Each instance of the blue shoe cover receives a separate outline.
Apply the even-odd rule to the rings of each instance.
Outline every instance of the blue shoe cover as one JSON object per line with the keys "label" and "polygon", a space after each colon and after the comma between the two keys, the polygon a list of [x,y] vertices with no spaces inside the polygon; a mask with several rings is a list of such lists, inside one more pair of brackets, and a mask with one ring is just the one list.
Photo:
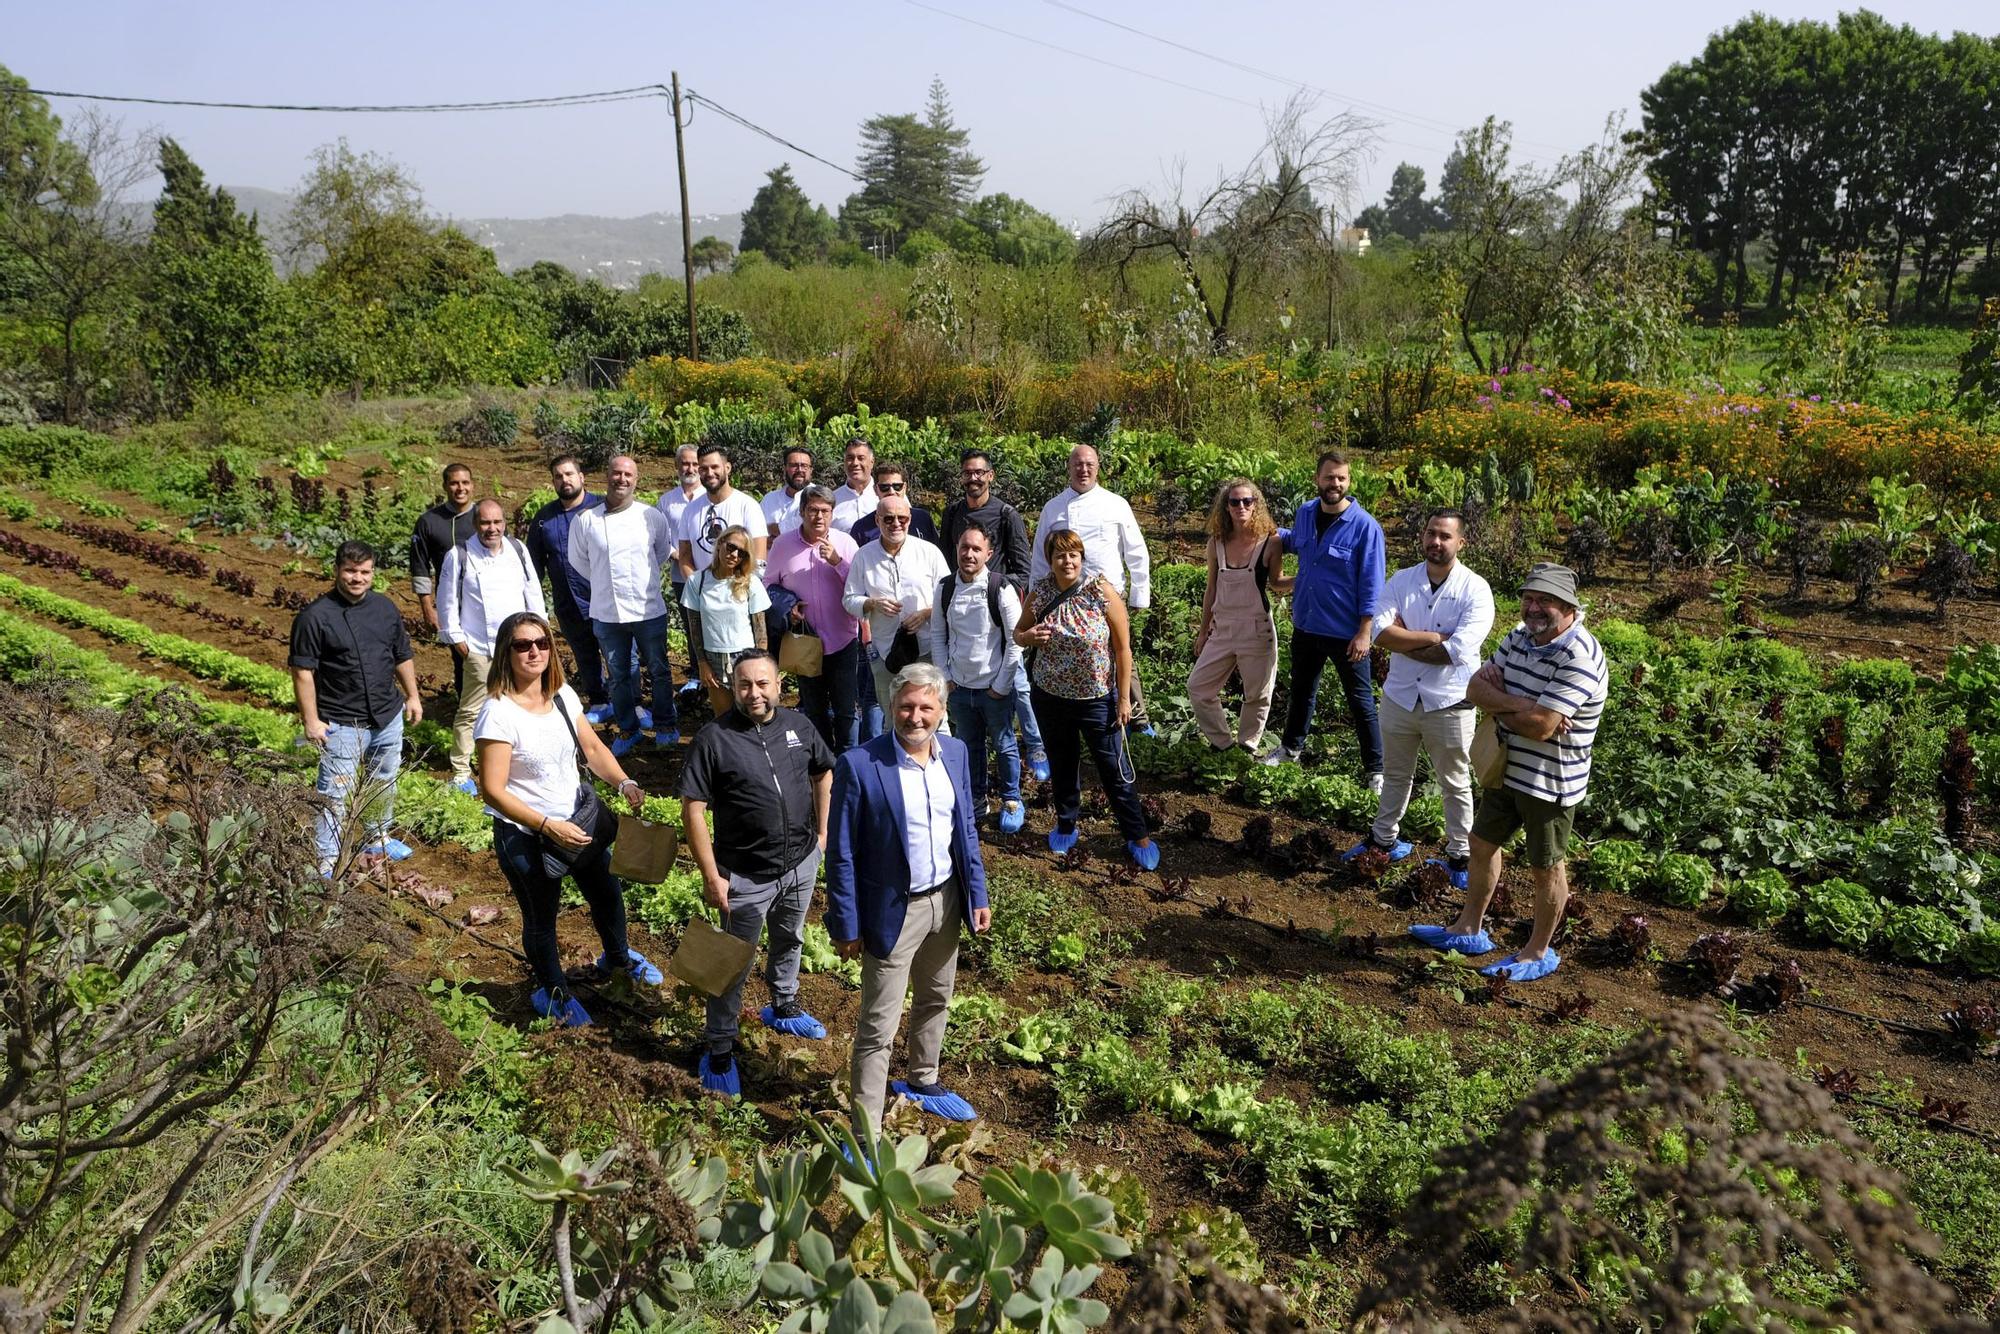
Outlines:
{"label": "blue shoe cover", "polygon": [[547,989],[539,988],[531,995],[531,1004],[540,1017],[557,1019],[564,1027],[582,1027],[591,1025],[591,1018],[578,1001],[572,996],[564,995],[559,1006],[551,997]]}
{"label": "blue shoe cover", "polygon": [[1471,957],[1492,952],[1496,948],[1485,931],[1471,934],[1454,934],[1446,926],[1417,924],[1408,927],[1411,936],[1432,948],[1442,951],[1453,951]]}
{"label": "blue shoe cover", "polygon": [[998,822],[999,831],[1004,834],[1012,834],[1020,832],[1025,822],[1025,808],[1018,801],[1004,804]]}
{"label": "blue shoe cover", "polygon": [[1430,858],[1425,862],[1425,866],[1436,866],[1445,870],[1450,884],[1456,890],[1462,893],[1469,890],[1469,868],[1462,870],[1452,868],[1447,860],[1442,858]]}
{"label": "blue shoe cover", "polygon": [[[629,962],[627,970],[634,982],[641,985],[658,986],[663,983],[663,975],[660,969],[642,954],[628,947],[627,952]],[[595,965],[600,973],[606,972],[605,955],[599,954]]]}
{"label": "blue shoe cover", "polygon": [[590,707],[585,713],[585,719],[596,726],[601,726],[615,718],[615,709],[608,703]]}
{"label": "blue shoe cover", "polygon": [[1037,781],[1045,782],[1049,781],[1051,772],[1047,755],[1042,752],[1036,752],[1029,757],[1028,768],[1033,778]]}
{"label": "blue shoe cover", "polygon": [[676,747],[680,740],[680,733],[677,727],[670,727],[656,731],[655,736],[655,745],[662,749]]}
{"label": "blue shoe cover", "polygon": [[1150,738],[1157,738],[1157,731],[1154,725],[1149,723],[1128,728],[1129,734]]}
{"label": "blue shoe cover", "polygon": [[710,1054],[705,1052],[699,1060],[698,1069],[699,1080],[704,1090],[730,1097],[739,1097],[741,1093],[739,1064],[733,1060],[727,1072],[720,1074],[712,1073],[710,1065]]}
{"label": "blue shoe cover", "polygon": [[400,862],[408,859],[414,854],[411,846],[401,840],[390,837],[385,838],[368,846],[365,851],[371,854],[385,855],[391,862]]}
{"label": "blue shoe cover", "polygon": [[641,738],[637,733],[627,735],[623,735],[612,741],[609,746],[610,753],[617,757],[622,757],[628,754],[638,745]]}
{"label": "blue shoe cover", "polygon": [[1513,982],[1528,982],[1538,980],[1555,972],[1560,963],[1560,957],[1554,949],[1548,949],[1540,959],[1531,961],[1519,961],[1516,955],[1510,955],[1498,962],[1481,968],[1481,973],[1490,976],[1501,976]]}
{"label": "blue shoe cover", "polygon": [[1159,845],[1150,841],[1144,844],[1137,842],[1128,842],[1128,850],[1134,861],[1142,870],[1153,871],[1159,867],[1161,858]]}
{"label": "blue shoe cover", "polygon": [[783,1018],[776,1015],[775,1007],[767,1005],[760,1010],[760,1018],[765,1025],[775,1031],[792,1036],[821,1041],[828,1035],[822,1023],[807,1012],[791,1018]]}
{"label": "blue shoe cover", "polygon": [[475,780],[468,778],[454,782],[454,786],[457,791],[469,795],[478,795],[479,789]]}
{"label": "blue shoe cover", "polygon": [[654,720],[652,712],[642,706],[635,709],[640,730],[650,730],[653,726]]}
{"label": "blue shoe cover", "polygon": [[1399,840],[1392,846],[1385,849],[1374,843],[1371,838],[1364,838],[1341,855],[1341,862],[1348,862],[1360,856],[1371,849],[1385,852],[1391,862],[1398,862],[1412,855],[1413,845],[1406,841]]}
{"label": "blue shoe cover", "polygon": [[928,1086],[936,1091],[931,1093],[919,1092],[905,1081],[898,1080],[891,1083],[890,1091],[914,1103],[923,1111],[950,1120],[963,1122],[977,1120],[977,1113],[965,1100],[935,1084]]}
{"label": "blue shoe cover", "polygon": [[1076,845],[1080,833],[1074,828],[1064,833],[1059,827],[1050,831],[1048,838],[1048,845],[1053,853],[1064,854]]}
{"label": "blue shoe cover", "polygon": [[698,678],[690,678],[677,688],[676,694],[683,696],[693,695],[701,688]]}

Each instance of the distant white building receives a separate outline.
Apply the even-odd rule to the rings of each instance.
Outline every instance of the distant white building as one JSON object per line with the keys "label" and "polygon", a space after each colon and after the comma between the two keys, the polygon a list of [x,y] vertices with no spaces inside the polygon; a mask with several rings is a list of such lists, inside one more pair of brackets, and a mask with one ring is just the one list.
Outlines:
{"label": "distant white building", "polygon": [[1371,248],[1370,229],[1354,226],[1350,226],[1340,230],[1337,235],[1337,248],[1343,252],[1357,255],[1364,254]]}

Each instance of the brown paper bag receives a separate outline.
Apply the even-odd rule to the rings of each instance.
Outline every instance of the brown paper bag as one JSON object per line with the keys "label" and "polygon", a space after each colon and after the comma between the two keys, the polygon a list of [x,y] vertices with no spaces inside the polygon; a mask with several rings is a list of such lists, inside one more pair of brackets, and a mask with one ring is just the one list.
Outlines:
{"label": "brown paper bag", "polygon": [[823,669],[824,648],[822,640],[816,635],[787,632],[781,637],[778,650],[778,665],[781,672],[800,677],[818,677]]}
{"label": "brown paper bag", "polygon": [[618,830],[613,846],[609,873],[622,879],[651,884],[663,882],[673,867],[677,853],[676,828],[669,823],[648,821],[627,813],[619,813]]}
{"label": "brown paper bag", "polygon": [[746,969],[755,953],[755,945],[727,934],[699,915],[689,920],[680,943],[669,963],[669,972],[709,996],[720,996]]}
{"label": "brown paper bag", "polygon": [[1506,746],[1492,714],[1481,714],[1470,748],[1470,763],[1479,783],[1483,788],[1497,790],[1504,784],[1508,757]]}

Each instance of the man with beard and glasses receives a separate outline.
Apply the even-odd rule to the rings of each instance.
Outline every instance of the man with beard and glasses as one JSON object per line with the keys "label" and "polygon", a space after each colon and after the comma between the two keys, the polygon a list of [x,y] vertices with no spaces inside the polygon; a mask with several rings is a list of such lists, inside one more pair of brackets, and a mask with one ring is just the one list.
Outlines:
{"label": "man with beard and glasses", "polygon": [[[725,931],[755,946],[768,924],[770,1002],[759,1015],[766,1026],[791,1036],[822,1040],[826,1028],[797,1002],[803,932],[827,838],[833,752],[802,714],[779,705],[782,680],[770,653],[753,649],[738,658],[731,671],[732,706],[696,734],[682,778],[683,823],[689,850],[702,874],[705,900],[723,915]],[[741,1094],[740,1075],[734,1059],[742,992],[755,955],[732,985],[707,1003],[704,1050],[697,1071],[704,1089],[730,1096]]]}
{"label": "man with beard and glasses", "polygon": [[[862,994],[852,1053],[851,1086],[856,1109],[872,1132],[880,1127],[886,1096],[892,1090],[934,1115],[967,1122],[978,1115],[966,1101],[938,1082],[943,1038],[955,977],[962,924],[981,934],[992,920],[975,822],[966,746],[937,730],[945,714],[947,686],[942,671],[921,662],[899,672],[888,692],[893,730],[847,752],[836,761],[828,833],[826,926],[842,958],[862,960]],[[891,1050],[907,993],[912,997],[905,1080],[887,1085]]]}
{"label": "man with beard and glasses", "polygon": [[783,485],[766,494],[760,501],[769,541],[774,542],[784,534],[795,530],[801,525],[800,497],[813,480],[814,460],[811,451],[802,445],[794,445],[786,450],[783,461]]}
{"label": "man with beard and glasses", "polygon": [[1432,947],[1477,957],[1496,948],[1482,928],[1502,869],[1502,847],[1518,831],[1525,831],[1524,853],[1536,888],[1531,936],[1523,948],[1480,971],[1516,982],[1534,981],[1555,972],[1561,959],[1551,943],[1568,899],[1566,855],[1576,809],[1587,796],[1593,744],[1608,694],[1608,672],[1601,646],[1584,627],[1574,573],[1561,565],[1541,563],[1531,568],[1520,589],[1521,622],[1467,684],[1466,698],[1496,718],[1506,760],[1501,786],[1483,791],[1470,833],[1470,883],[1461,912],[1449,926],[1413,925],[1409,933]]}
{"label": "man with beard and glasses", "polygon": [[1343,855],[1350,860],[1372,847],[1399,861],[1412,851],[1397,835],[1411,797],[1419,748],[1427,752],[1444,801],[1445,857],[1431,862],[1444,867],[1453,886],[1462,892],[1469,886],[1469,834],[1474,808],[1470,753],[1477,713],[1465,694],[1496,616],[1490,585],[1457,559],[1465,544],[1465,517],[1459,510],[1439,509],[1427,516],[1422,539],[1425,561],[1399,571],[1389,579],[1374,626],[1374,641],[1391,654],[1380,711],[1385,777],[1376,819],[1368,837]]}
{"label": "man with beard and glasses", "polygon": [[550,606],[578,668],[572,683],[587,700],[587,717],[599,726],[611,719],[600,652],[589,620],[590,588],[587,572],[570,564],[568,556],[569,527],[578,514],[603,506],[602,497],[587,490],[581,463],[574,454],[562,454],[548,466],[557,498],[538,509],[529,524],[526,543],[537,574],[548,581]]}
{"label": "man with beard and glasses", "polygon": [[675,545],[664,515],[655,507],[637,504],[638,466],[633,456],[619,454],[608,462],[604,504],[574,517],[569,530],[568,555],[570,563],[586,572],[591,592],[590,617],[609,671],[611,700],[621,735],[609,748],[620,759],[637,745],[645,726],[637,707],[638,673],[635,666],[635,648],[652,676],[656,746],[673,747],[679,740],[673,683],[667,656],[667,610],[661,589],[661,571],[674,557]]}
{"label": "man with beard and glasses", "polygon": [[1279,744],[1262,760],[1268,766],[1299,761],[1313,720],[1321,676],[1330,661],[1336,668],[1356,730],[1365,780],[1377,795],[1383,790],[1383,759],[1370,662],[1374,615],[1379,605],[1386,570],[1384,537],[1379,523],[1351,498],[1352,473],[1346,454],[1336,450],[1321,454],[1316,473],[1317,498],[1301,506],[1286,537],[1286,552],[1299,558],[1292,596],[1291,673],[1286,721]]}

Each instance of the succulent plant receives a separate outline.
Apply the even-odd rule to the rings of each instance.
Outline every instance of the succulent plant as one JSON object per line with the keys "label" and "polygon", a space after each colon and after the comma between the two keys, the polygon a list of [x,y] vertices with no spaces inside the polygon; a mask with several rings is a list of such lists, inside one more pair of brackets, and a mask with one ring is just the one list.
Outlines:
{"label": "succulent plant", "polygon": [[998,1206],[1007,1220],[1026,1228],[1043,1228],[1049,1247],[1076,1265],[1103,1258],[1118,1259],[1130,1255],[1131,1247],[1116,1231],[1115,1211],[1110,1201],[1085,1189],[1076,1171],[1055,1172],[1042,1168],[1019,1165],[1012,1169],[995,1169],[980,1180],[987,1200]]}

